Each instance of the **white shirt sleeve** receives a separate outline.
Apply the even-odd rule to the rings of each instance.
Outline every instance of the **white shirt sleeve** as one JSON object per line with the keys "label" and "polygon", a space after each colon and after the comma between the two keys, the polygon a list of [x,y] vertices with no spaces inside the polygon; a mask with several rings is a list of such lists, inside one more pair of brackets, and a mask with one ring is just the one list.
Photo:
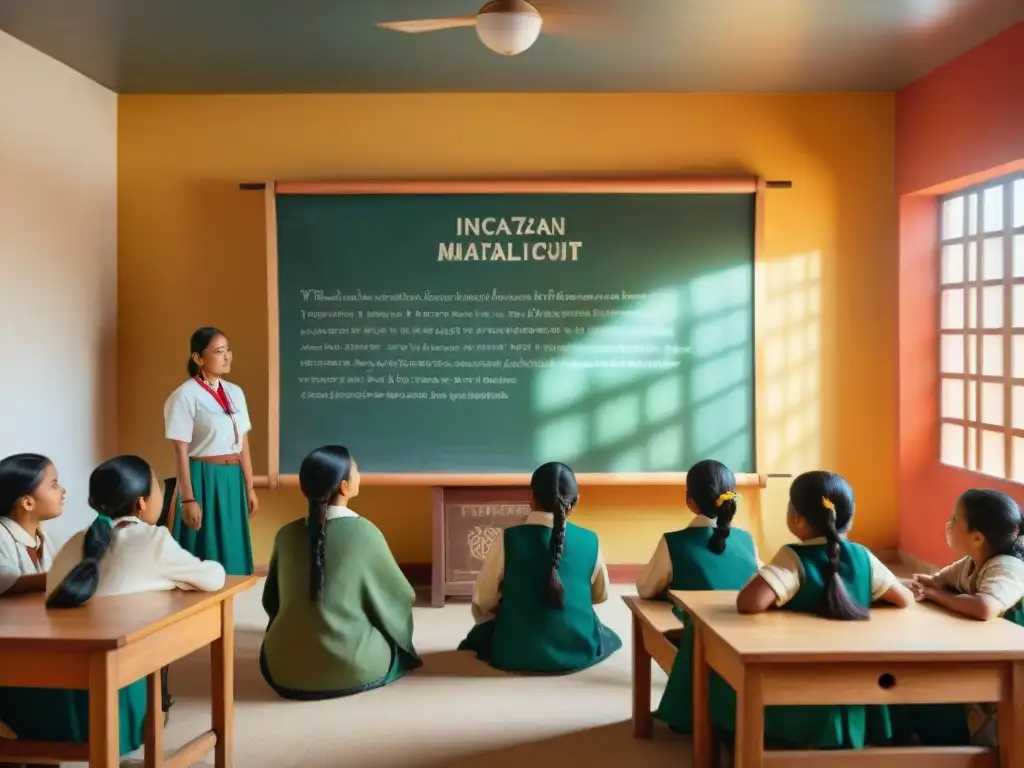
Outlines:
{"label": "white shirt sleeve", "polygon": [[608,598],[608,589],[609,579],[607,571],[607,567],[599,547],[594,570],[592,575],[591,592],[592,604],[600,604],[606,602]]}
{"label": "white shirt sleeve", "polygon": [[11,536],[0,530],[0,595],[4,594],[14,585],[23,574],[18,558],[17,545]]}
{"label": "white shirt sleeve", "polygon": [[673,567],[666,539],[663,535],[659,541],[655,551],[636,585],[639,597],[646,599],[653,599],[662,597],[670,585],[673,578]]}
{"label": "white shirt sleeve", "polygon": [[803,567],[799,557],[793,549],[783,545],[770,563],[759,570],[758,574],[769,586],[776,595],[775,605],[779,607],[783,606],[795,597],[800,588],[804,576]]}
{"label": "white shirt sleeve", "polygon": [[232,400],[232,404],[235,409],[236,413],[234,414],[240,437],[251,431],[251,421],[244,392],[239,386],[232,385],[230,396]]}
{"label": "white shirt sleeve", "polygon": [[196,414],[194,401],[187,397],[185,393],[179,389],[174,392],[167,400],[164,407],[165,437],[170,440],[179,441],[190,445],[193,438],[193,432]]}
{"label": "white shirt sleeve", "polygon": [[505,562],[504,553],[504,534],[495,538],[485,559],[474,586],[471,609],[474,621],[479,624],[495,618],[500,601]]}
{"label": "white shirt sleeve", "polygon": [[182,590],[215,591],[224,588],[226,577],[224,566],[215,561],[201,560],[181,547],[165,526],[153,526],[155,538],[153,544],[156,556],[157,568],[161,576],[171,581]]}
{"label": "white shirt sleeve", "polygon": [[897,578],[871,551],[864,548],[869,560],[870,568],[871,600],[874,601],[878,600],[896,584]]}

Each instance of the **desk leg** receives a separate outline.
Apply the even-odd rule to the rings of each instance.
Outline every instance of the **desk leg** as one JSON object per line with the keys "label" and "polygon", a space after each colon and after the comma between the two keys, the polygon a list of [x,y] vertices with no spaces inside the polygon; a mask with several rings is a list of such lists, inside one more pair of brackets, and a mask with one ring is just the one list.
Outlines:
{"label": "desk leg", "polygon": [[764,712],[763,679],[759,668],[746,666],[744,671],[741,689],[737,691],[737,727],[735,737],[734,768],[762,768],[764,761]]}
{"label": "desk leg", "polygon": [[233,599],[229,598],[221,603],[221,637],[211,644],[212,678],[212,725],[217,737],[215,749],[215,768],[233,768],[234,704],[233,692],[234,682],[234,622]]}
{"label": "desk leg", "polygon": [[1024,768],[1024,663],[1017,662],[1010,665],[1010,683],[998,705],[998,731],[1000,768]]}
{"label": "desk leg", "polygon": [[700,625],[695,625],[685,631],[693,631],[692,714],[692,751],[694,768],[713,768],[717,763],[716,757],[714,729],[710,714],[709,691],[709,681],[710,669],[707,663],[705,648],[707,638],[706,631]]}
{"label": "desk leg", "polygon": [[648,739],[652,737],[653,729],[653,719],[651,707],[652,658],[645,648],[641,622],[635,614],[632,615],[633,669],[633,737]]}
{"label": "desk leg", "polygon": [[119,750],[118,693],[116,682],[116,661],[114,655],[104,652],[99,652],[92,655],[89,666],[89,768],[119,768]]}
{"label": "desk leg", "polygon": [[146,716],[144,764],[146,768],[161,768],[164,764],[164,721],[162,687],[162,670],[148,675],[147,680],[147,712]]}

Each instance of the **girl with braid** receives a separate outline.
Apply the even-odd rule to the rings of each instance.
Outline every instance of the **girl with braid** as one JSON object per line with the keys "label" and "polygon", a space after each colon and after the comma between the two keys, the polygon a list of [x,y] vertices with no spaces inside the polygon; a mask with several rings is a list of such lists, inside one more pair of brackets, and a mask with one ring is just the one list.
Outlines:
{"label": "girl with braid", "polygon": [[[695,516],[688,527],[663,535],[637,586],[639,596],[648,599],[664,599],[668,590],[698,591],[715,590],[739,590],[753,578],[760,565],[755,544],[749,532],[732,527],[738,499],[734,474],[723,463],[713,460],[703,460],[692,466],[686,474],[686,505]],[[692,663],[693,643],[692,620],[676,607],[674,611],[686,627],[656,716],[677,732],[689,734],[692,730]],[[734,731],[735,693],[716,673],[712,673],[710,688],[711,709],[717,725]]]}
{"label": "girl with braid", "polygon": [[378,527],[350,509],[348,502],[359,494],[359,468],[345,446],[329,445],[314,450],[302,460],[299,472],[301,490],[308,501],[308,516],[285,525],[276,535],[262,601],[270,620],[260,653],[260,669],[268,685],[284,699],[319,700],[342,697],[383,686],[422,664],[413,644],[413,606],[416,594],[400,569]]}
{"label": "girl with braid", "polygon": [[[799,543],[784,546],[737,596],[737,608],[740,613],[761,613],[773,607],[816,614],[831,620],[852,621],[869,619],[869,604],[880,600],[904,609],[915,602],[912,593],[866,547],[846,540],[853,521],[855,505],[853,490],[843,477],[830,472],[816,471],[798,475],[791,486],[787,525]],[[855,748],[887,742],[892,735],[889,713],[885,706],[841,705],[804,707],[767,707],[765,715],[765,734],[769,739],[788,745],[821,749]]]}
{"label": "girl with braid", "polygon": [[[166,527],[156,525],[163,501],[162,485],[147,462],[138,456],[126,455],[107,460],[95,469],[89,479],[89,505],[99,514],[87,530],[74,534],[58,552],[46,577],[46,608],[51,609],[74,608],[88,603],[92,598],[181,589],[213,592],[225,586],[225,569],[217,562],[200,560],[177,544]],[[0,688],[0,716],[21,739],[86,743],[89,735],[89,696],[86,690],[23,688]],[[133,751],[143,745],[148,686],[144,677],[120,689],[117,702],[120,755]]]}
{"label": "girl with braid", "polygon": [[[947,538],[950,548],[961,557],[932,575],[915,574],[909,584],[917,600],[932,602],[968,618],[983,621],[1000,618],[1024,626],[1024,521],[1017,502],[997,490],[969,489],[960,496],[947,527]],[[914,742],[927,746],[958,746],[970,744],[988,747],[997,747],[997,721],[995,704],[971,704],[902,705],[891,707],[897,741]]]}
{"label": "girl with braid", "polygon": [[474,589],[472,609],[476,624],[458,650],[470,650],[499,670],[530,673],[572,673],[595,665],[622,647],[621,638],[600,622],[592,605],[606,601],[608,578],[595,533],[567,522],[580,497],[574,472],[565,464],[553,462],[540,466],[531,477],[531,512],[523,524],[507,528],[491,547]]}

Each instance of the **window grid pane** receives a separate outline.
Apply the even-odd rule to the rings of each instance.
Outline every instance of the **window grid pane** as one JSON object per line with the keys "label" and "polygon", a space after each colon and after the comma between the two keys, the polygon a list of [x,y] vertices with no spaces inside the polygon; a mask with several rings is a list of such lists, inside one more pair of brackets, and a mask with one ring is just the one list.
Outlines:
{"label": "window grid pane", "polygon": [[937,252],[940,338],[939,355],[939,458],[942,463],[1024,484],[1024,285],[1013,285],[1024,276],[1024,176],[1020,173],[953,194],[939,200],[940,228]]}

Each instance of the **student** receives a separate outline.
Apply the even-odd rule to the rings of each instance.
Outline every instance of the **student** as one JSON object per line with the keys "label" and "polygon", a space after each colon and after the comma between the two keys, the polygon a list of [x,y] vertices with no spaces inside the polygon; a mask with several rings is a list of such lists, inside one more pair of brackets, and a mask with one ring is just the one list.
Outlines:
{"label": "student", "polygon": [[567,465],[553,461],[538,468],[531,478],[531,512],[523,524],[507,528],[491,547],[474,588],[472,610],[477,623],[458,649],[472,651],[496,668],[509,671],[544,673],[569,673],[591,667],[622,647],[621,638],[600,622],[592,605],[606,601],[608,578],[596,534],[566,521],[579,499],[576,477]]}
{"label": "student", "polygon": [[[696,515],[687,527],[664,535],[637,585],[639,597],[650,599],[665,598],[667,590],[739,590],[754,577],[760,564],[753,539],[748,532],[732,528],[738,497],[734,474],[723,464],[714,460],[703,460],[692,466],[686,474],[686,505]],[[690,733],[692,729],[692,667],[693,637],[691,620],[678,609],[673,610],[686,627],[656,716],[677,732]],[[735,730],[735,693],[719,676],[713,673],[710,685],[711,716],[718,726],[730,731]]]}
{"label": "student", "polygon": [[0,461],[0,596],[31,592],[41,592],[45,589],[46,575],[52,564],[54,553],[52,545],[41,523],[61,515],[67,492],[60,484],[56,468],[50,460],[42,455],[26,453],[7,457]]}
{"label": "student", "polygon": [[[1024,521],[1017,503],[1010,497],[996,490],[972,489],[964,492],[958,500],[951,520],[947,525],[947,539],[951,548],[963,557],[932,575],[914,574],[910,587],[918,600],[927,600],[969,618],[985,621],[1000,617],[1024,627],[1024,541],[1021,537]],[[957,746],[972,743],[978,746],[996,747],[996,707],[990,703],[892,706],[897,741],[915,740],[926,746]]]}
{"label": "student", "polygon": [[[50,608],[80,607],[94,597],[121,595],[178,588],[211,591],[224,587],[224,570],[217,562],[202,562],[181,548],[164,527],[156,527],[163,498],[161,486],[147,462],[137,456],[120,456],[102,463],[89,478],[89,504],[99,515],[87,530],[74,535],[59,551],[47,576],[46,605]],[[83,690],[0,688],[0,717],[23,739],[85,743],[88,739],[88,692]],[[119,734],[121,755],[141,747],[147,697],[144,677],[119,691]]]}
{"label": "student", "polygon": [[346,447],[331,445],[316,449],[301,462],[299,473],[300,486],[308,501],[308,517],[289,523],[277,532],[262,601],[270,620],[260,653],[260,669],[267,683],[284,699],[317,700],[341,697],[383,686],[422,664],[413,644],[413,608],[415,593],[376,526],[350,509],[348,502],[359,494],[359,468]]}
{"label": "student", "polygon": [[[844,478],[830,472],[816,471],[799,475],[791,485],[787,526],[800,543],[782,547],[773,560],[738,594],[737,607],[740,613],[760,613],[773,607],[816,614],[830,619],[848,621],[868,619],[870,602],[880,600],[905,609],[915,601],[911,593],[866,547],[845,540],[853,521],[855,505],[853,491]],[[773,740],[792,745],[822,749],[863,747],[867,741],[875,744],[887,741],[891,735],[888,711],[884,706],[768,707],[765,716],[765,734]]]}
{"label": "student", "polygon": [[216,328],[204,327],[194,332],[190,341],[189,378],[170,395],[164,406],[165,436],[172,444],[175,459],[178,493],[175,511],[170,525],[175,538],[188,551],[201,558],[219,561],[231,575],[249,575],[254,572],[249,520],[259,506],[255,492],[248,439],[251,423],[243,390],[222,378],[230,373],[233,357],[227,337]]}

